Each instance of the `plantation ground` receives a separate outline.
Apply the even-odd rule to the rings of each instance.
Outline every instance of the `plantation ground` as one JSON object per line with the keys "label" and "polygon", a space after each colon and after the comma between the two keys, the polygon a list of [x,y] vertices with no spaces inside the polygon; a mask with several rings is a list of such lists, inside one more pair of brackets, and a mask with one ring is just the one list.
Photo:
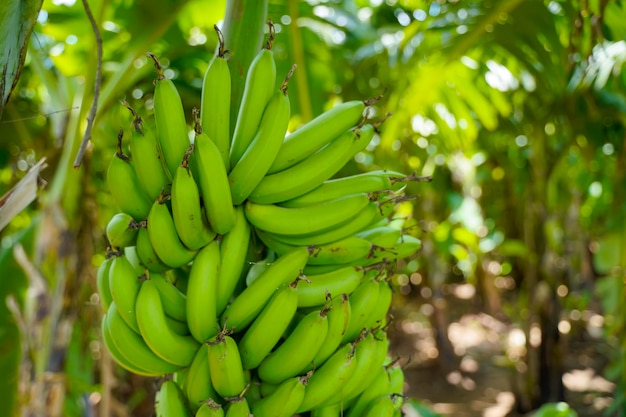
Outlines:
{"label": "plantation ground", "polygon": [[[396,324],[393,334],[392,352],[401,356],[403,361],[408,361],[405,370],[409,396],[423,401],[443,416],[466,417],[518,417],[523,414],[515,413],[513,388],[519,373],[516,369],[523,369],[524,364],[511,359],[521,354],[524,344],[523,333],[512,324],[477,311],[475,304],[467,298],[468,290],[466,286],[449,286],[444,292],[448,324],[448,335],[456,354],[460,359],[460,366],[447,369],[437,359],[439,355],[427,316],[433,309],[424,300],[412,295],[401,298],[392,312],[396,318]],[[566,400],[580,417],[598,417],[611,402],[614,385],[602,376],[610,347],[600,338],[601,330],[596,312],[585,310],[563,338],[565,343],[564,374],[563,379],[566,391]]]}

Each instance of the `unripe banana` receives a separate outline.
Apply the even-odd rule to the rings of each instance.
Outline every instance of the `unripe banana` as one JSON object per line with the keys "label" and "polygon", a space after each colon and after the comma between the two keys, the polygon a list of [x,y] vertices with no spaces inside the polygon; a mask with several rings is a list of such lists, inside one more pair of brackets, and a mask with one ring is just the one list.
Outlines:
{"label": "unripe banana", "polygon": [[246,289],[242,291],[226,309],[222,314],[221,319],[222,326],[227,326],[237,331],[243,330],[258,315],[277,288],[284,284],[291,282],[300,275],[302,269],[306,263],[309,255],[306,248],[297,248],[281,256],[273,263],[255,280]]}
{"label": "unripe banana", "polygon": [[302,126],[286,137],[280,151],[273,162],[268,173],[274,173],[285,170],[306,158],[358,123],[362,116],[365,109],[366,103],[362,101],[349,101],[338,105],[318,116]]}
{"label": "unripe banana", "polygon": [[161,373],[156,373],[139,367],[131,363],[119,350],[115,345],[113,341],[113,337],[107,324],[107,313],[104,314],[101,324],[101,331],[104,343],[106,346],[108,351],[117,364],[129,371],[138,375],[149,377],[161,376]]}
{"label": "unripe banana", "polygon": [[165,380],[155,395],[155,407],[156,417],[188,417],[189,413],[185,405],[182,392],[173,380]]}
{"label": "unripe banana", "polygon": [[365,125],[354,130],[350,130],[341,135],[326,146],[295,165],[282,171],[265,176],[259,183],[249,197],[250,201],[260,204],[266,204],[277,203],[296,198],[311,191],[333,176],[356,154],[365,148],[374,136],[375,131],[373,125]]}
{"label": "unripe banana", "polygon": [[376,307],[380,292],[379,282],[367,276],[355,291],[350,295],[349,300],[351,307],[351,315],[347,330],[342,340],[343,343],[354,340],[359,334],[363,328],[367,326],[368,320],[371,316],[373,311]]}
{"label": "unripe banana", "polygon": [[330,305],[330,310],[328,314],[328,332],[320,349],[312,361],[318,367],[324,364],[327,359],[335,352],[340,345],[349,323],[351,312],[350,305],[347,294],[339,294],[332,298]]}
{"label": "unripe banana", "polygon": [[164,157],[170,178],[173,178],[175,172],[189,146],[190,143],[183,105],[177,89],[172,80],[166,78],[156,57],[152,53],[146,54],[152,59],[157,70],[158,75],[156,80],[153,101],[157,138]]}
{"label": "unripe banana", "polygon": [[359,194],[340,198],[314,205],[296,208],[286,208],[271,204],[258,204],[247,201],[245,205],[245,213],[249,222],[257,228],[271,233],[287,235],[315,234],[337,226],[352,218],[355,214],[368,205],[370,201],[367,194]]}
{"label": "unripe banana", "polygon": [[389,378],[389,393],[391,394],[402,395],[404,391],[404,387],[405,377],[403,370],[398,364],[386,367]]}
{"label": "unripe banana", "polygon": [[259,377],[264,381],[276,384],[307,371],[311,365],[314,358],[320,349],[328,332],[328,321],[327,317],[328,311],[325,307],[319,310],[311,312],[304,317],[281,345],[262,361],[257,370]]}
{"label": "unripe banana", "polygon": [[138,231],[140,227],[140,222],[137,222],[133,217],[126,213],[120,212],[122,213],[117,213],[108,221],[106,228],[106,236],[111,246],[122,248],[135,245]]}
{"label": "unripe banana", "polygon": [[144,220],[150,210],[151,202],[147,195],[144,192],[140,184],[130,159],[122,150],[122,145],[123,129],[118,135],[117,149],[109,164],[107,172],[107,185],[115,203],[120,210],[132,216],[135,220],[139,221]]}
{"label": "unripe banana", "polygon": [[199,189],[189,167],[188,159],[195,145],[191,145],[175,172],[171,187],[171,197],[172,215],[179,238],[186,247],[191,250],[197,250],[205,246],[215,238],[216,234],[208,225],[206,217],[201,208],[200,193]]}
{"label": "unripe banana", "polygon": [[232,138],[230,153],[230,162],[231,168],[235,166],[241,158],[252,141],[260,123],[263,112],[273,93],[276,80],[276,66],[272,50],[273,33],[270,28],[270,38],[263,49],[257,54],[251,63],[246,76],[246,80],[240,107],[238,111],[237,118]]}
{"label": "unripe banana", "polygon": [[360,237],[369,241],[379,247],[388,248],[394,246],[400,238],[402,234],[402,230],[388,226],[379,226],[373,228],[367,229],[356,233],[356,236]]}
{"label": "unripe banana", "polygon": [[350,176],[327,180],[320,185],[309,192],[298,197],[280,203],[281,206],[290,207],[299,207],[318,203],[346,195],[360,193],[370,193],[388,190],[398,191],[403,185],[403,182],[415,177],[407,176],[399,172],[387,170],[376,170]]}
{"label": "unripe banana", "polygon": [[329,398],[349,380],[356,367],[357,362],[354,356],[354,350],[352,344],[348,343],[339,348],[320,368],[316,370],[310,378],[305,390],[305,395],[303,400],[297,411],[299,413],[312,410]]}
{"label": "unripe banana", "polygon": [[195,417],[224,417],[224,410],[221,405],[210,398],[202,403],[200,407],[196,412]]}
{"label": "unripe banana", "polygon": [[232,337],[222,332],[208,342],[208,359],[211,378],[215,390],[221,397],[228,398],[236,397],[243,393],[247,385],[245,373],[243,369],[237,344]]}
{"label": "unripe banana", "polygon": [[139,228],[136,243],[136,253],[142,265],[146,268],[151,271],[159,273],[171,269],[161,261],[155,251],[150,240],[147,228]]}
{"label": "unripe banana", "polygon": [[250,417],[250,408],[246,398],[243,396],[230,399],[226,409],[225,417]]}
{"label": "unripe banana", "polygon": [[198,350],[189,368],[189,372],[183,386],[183,390],[188,400],[192,411],[197,411],[207,399],[220,399],[212,385],[208,359],[208,345],[203,343]]}
{"label": "unripe banana", "polygon": [[112,297],[109,282],[109,273],[110,267],[113,261],[113,254],[107,253],[107,257],[105,259],[100,265],[97,270],[96,281],[97,285],[97,289],[103,311],[106,312],[112,302]]}
{"label": "unripe banana", "polygon": [[136,311],[137,321],[141,334],[148,345],[155,354],[167,361],[185,368],[192,362],[199,345],[191,336],[182,336],[175,333],[168,325],[161,301],[159,292],[155,284],[151,280],[147,280],[142,283],[136,302]]}
{"label": "unripe banana", "polygon": [[379,284],[379,295],[375,306],[370,316],[363,327],[369,328],[384,327],[387,323],[387,316],[392,303],[393,291],[390,283],[385,280],[386,276],[377,277]]}
{"label": "unripe banana", "polygon": [[305,392],[305,387],[308,382],[308,376],[300,376],[286,379],[275,389],[273,393],[262,399],[252,405],[252,410],[255,417],[291,417],[296,411],[303,401]]}
{"label": "unripe banana", "polygon": [[186,322],[182,322],[170,317],[166,313],[165,318],[168,326],[172,331],[178,335],[185,336],[191,335],[191,333]]}
{"label": "unripe banana", "polygon": [[166,204],[165,198],[162,194],[153,204],[148,216],[147,227],[148,233],[153,249],[160,260],[166,265],[172,268],[180,267],[189,263],[194,257],[196,252],[186,248],[180,240],[172,217]]}
{"label": "unripe banana", "polygon": [[365,415],[370,404],[376,399],[384,395],[388,395],[389,385],[389,377],[385,368],[381,366],[372,370],[375,374],[373,380],[357,398],[356,402],[350,407],[346,416],[347,417],[359,417]]}
{"label": "unripe banana", "polygon": [[378,210],[376,204],[370,203],[354,215],[354,217],[335,227],[315,234],[291,235],[274,235],[274,238],[290,245],[302,246],[319,245],[330,243],[351,236],[367,227],[374,219],[378,217]]}
{"label": "unripe banana", "polygon": [[255,369],[271,351],[278,342],[294,316],[296,311],[298,298],[296,290],[296,285],[292,283],[288,285],[284,285],[276,291],[260,313],[245,332],[238,344],[244,369]]}
{"label": "unripe banana", "polygon": [[203,342],[216,335],[219,330],[217,319],[216,302],[217,291],[220,269],[220,249],[217,241],[213,241],[199,251],[195,258],[190,270],[187,292],[187,321],[192,334],[197,341]]}
{"label": "unripe banana", "polygon": [[281,86],[272,96],[266,106],[258,128],[254,137],[237,163],[229,174],[229,180],[234,205],[240,205],[250,194],[265,175],[280,148],[289,124],[290,114],[290,103],[287,91],[287,83],[295,67],[294,66]]}
{"label": "unripe banana", "polygon": [[219,243],[221,262],[219,277],[217,284],[216,305],[216,311],[218,315],[222,313],[226,307],[241,280],[244,267],[250,242],[251,232],[250,226],[246,219],[243,211],[243,207],[235,207],[235,222],[233,228],[227,233],[223,235]]}
{"label": "unripe banana", "polygon": [[163,188],[169,181],[166,164],[157,139],[153,129],[146,127],[142,118],[138,116],[134,109],[124,101],[121,103],[128,108],[133,117],[129,147],[130,152],[133,157],[133,165],[142,188],[151,201],[155,200],[161,192]]}
{"label": "unripe banana", "polygon": [[392,395],[384,395],[375,399],[368,405],[366,413],[363,415],[366,417],[394,417],[395,407],[394,399]]}
{"label": "unripe banana", "polygon": [[[235,214],[227,171],[218,148],[205,132],[200,124],[196,121],[193,161],[197,168],[198,176],[197,180],[204,204],[205,212],[211,228],[219,234],[226,234],[233,228],[235,221]],[[194,112],[194,118],[198,114]]]}
{"label": "unripe banana", "polygon": [[109,272],[109,285],[111,292],[112,300],[114,301],[121,316],[124,320],[135,332],[139,333],[139,329],[136,316],[136,300],[141,284],[138,274],[129,261],[126,256],[116,256],[113,260]]}
{"label": "unripe banana", "polygon": [[156,286],[158,290],[163,306],[166,315],[178,321],[183,322],[187,322],[187,314],[186,310],[187,298],[172,282],[163,275],[159,273],[150,273],[149,276]]}
{"label": "unripe banana", "polygon": [[359,285],[365,273],[362,268],[348,266],[346,267],[338,268],[331,272],[315,275],[307,275],[305,280],[299,283],[297,290],[299,307],[303,307],[322,306],[326,301],[327,292],[333,295],[338,295],[343,293],[348,294],[352,293]]}
{"label": "unripe banana", "polygon": [[126,323],[121,316],[114,301],[110,306],[107,312],[106,325],[112,337],[112,341],[116,348],[127,361],[140,369],[143,369],[157,375],[161,375],[171,373],[180,369],[180,366],[171,363],[155,355],[139,334],[135,333]]}
{"label": "unripe banana", "polygon": [[219,45],[217,55],[212,58],[205,72],[202,86],[201,103],[201,111],[200,120],[207,134],[216,145],[220,152],[226,170],[230,171],[230,161],[229,157],[230,143],[230,116],[231,94],[231,79],[226,55],[229,51],[225,49],[224,40],[223,36],[217,25],[213,25],[218,37]]}
{"label": "unripe banana", "polygon": [[340,403],[329,405],[321,407],[315,408],[310,412],[310,417],[341,417],[343,409],[344,409],[344,405]]}
{"label": "unripe banana", "polygon": [[363,382],[372,372],[378,366],[382,366],[382,361],[378,364],[375,362],[379,359],[377,356],[378,350],[378,346],[371,332],[367,331],[365,335],[362,333],[356,341],[355,356],[357,364],[351,377],[342,388],[338,392],[322,403],[322,406],[336,403],[343,404],[360,394],[366,387]]}
{"label": "unripe banana", "polygon": [[411,235],[403,234],[397,241],[395,246],[383,248],[374,252],[368,259],[369,263],[392,260],[405,259],[413,255],[421,249],[421,240],[418,238]]}
{"label": "unripe banana", "polygon": [[364,260],[371,258],[375,253],[377,248],[368,241],[364,239],[354,236],[349,236],[340,240],[330,243],[322,245],[315,245],[308,247],[311,254],[309,261],[309,265],[340,264],[348,265],[357,264],[362,264]]}
{"label": "unripe banana", "polygon": [[252,264],[246,275],[245,282],[246,286],[248,286],[264,272],[267,268],[276,258],[276,254],[273,250],[269,250],[265,258],[256,262],[252,263]]}

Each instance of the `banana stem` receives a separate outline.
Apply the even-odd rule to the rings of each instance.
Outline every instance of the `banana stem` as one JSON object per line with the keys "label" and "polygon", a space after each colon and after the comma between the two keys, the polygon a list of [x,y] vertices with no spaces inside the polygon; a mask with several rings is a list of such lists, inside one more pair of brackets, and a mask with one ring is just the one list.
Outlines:
{"label": "banana stem", "polygon": [[254,57],[262,47],[267,14],[267,0],[228,0],[226,8],[223,30],[225,41],[225,46],[230,52],[229,68],[231,75],[231,136],[234,129],[248,69]]}

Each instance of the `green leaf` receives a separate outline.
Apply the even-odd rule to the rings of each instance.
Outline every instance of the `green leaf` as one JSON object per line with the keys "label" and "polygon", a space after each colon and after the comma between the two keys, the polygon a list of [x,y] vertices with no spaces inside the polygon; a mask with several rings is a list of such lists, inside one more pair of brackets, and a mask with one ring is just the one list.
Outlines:
{"label": "green leaf", "polygon": [[18,81],[24,61],[27,49],[28,40],[37,18],[38,13],[44,0],[4,0],[0,5],[0,117],[12,91]]}
{"label": "green leaf", "polygon": [[578,415],[575,411],[570,408],[568,404],[563,402],[553,403],[543,405],[532,417],[577,417]]}

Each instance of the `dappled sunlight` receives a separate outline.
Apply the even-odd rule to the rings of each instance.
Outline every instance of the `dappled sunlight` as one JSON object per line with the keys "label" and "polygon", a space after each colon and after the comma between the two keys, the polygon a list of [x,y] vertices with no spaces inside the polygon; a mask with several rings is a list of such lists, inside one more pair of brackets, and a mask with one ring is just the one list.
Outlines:
{"label": "dappled sunlight", "polygon": [[589,368],[582,370],[573,370],[564,374],[563,377],[563,382],[566,388],[571,391],[582,392],[590,391],[595,392],[605,392],[609,393],[615,391],[615,384],[596,374],[595,370]]}

